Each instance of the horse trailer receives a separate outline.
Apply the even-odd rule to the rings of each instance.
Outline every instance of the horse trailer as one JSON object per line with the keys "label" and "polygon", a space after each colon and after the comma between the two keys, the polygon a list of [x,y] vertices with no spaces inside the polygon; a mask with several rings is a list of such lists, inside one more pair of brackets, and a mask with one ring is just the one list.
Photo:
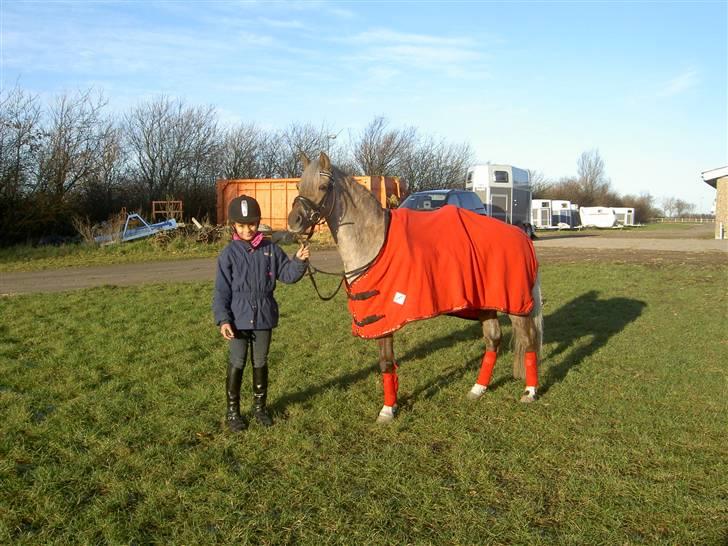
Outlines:
{"label": "horse trailer", "polygon": [[545,229],[551,227],[552,215],[551,200],[536,199],[532,199],[531,204],[531,222],[535,229]]}
{"label": "horse trailer", "polygon": [[611,207],[616,216],[616,223],[620,225],[627,226],[634,226],[635,224],[634,217],[635,213],[634,208],[618,207]]}
{"label": "horse trailer", "polygon": [[475,192],[482,200],[489,216],[499,219],[508,223],[526,226],[531,224],[531,188],[529,174],[526,170],[503,164],[487,164],[468,167],[466,178],[465,189]]}
{"label": "horse trailer", "polygon": [[568,226],[569,228],[574,227],[571,211],[571,202],[566,200],[552,200],[551,205],[551,225],[562,228]]}
{"label": "horse trailer", "polygon": [[579,208],[580,208],[578,204],[571,203],[570,207],[571,211],[572,227],[580,227],[582,224],[579,212]]}

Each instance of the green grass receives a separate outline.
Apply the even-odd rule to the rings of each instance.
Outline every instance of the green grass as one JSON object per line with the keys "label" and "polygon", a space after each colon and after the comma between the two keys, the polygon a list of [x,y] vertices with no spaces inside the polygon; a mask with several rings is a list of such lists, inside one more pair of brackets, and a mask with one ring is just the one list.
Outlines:
{"label": "green grass", "polygon": [[[343,294],[328,303],[316,301],[309,282],[278,288],[283,324],[275,331],[271,352],[271,404],[276,424],[271,430],[254,426],[237,437],[223,431],[226,346],[210,319],[210,283],[100,288],[57,295],[17,296],[0,300],[0,544],[134,543],[219,544],[724,544],[728,533],[728,452],[726,441],[727,275],[721,268],[582,264],[543,267],[546,335],[541,378],[543,396],[535,405],[518,404],[521,384],[510,379],[509,325],[504,319],[505,344],[493,377],[493,390],[475,404],[464,398],[476,375],[483,346],[477,324],[448,317],[410,324],[394,339],[400,365],[401,414],[391,427],[378,427],[373,422],[382,400],[374,343],[352,338]],[[250,388],[250,367],[243,378],[247,394]],[[320,280],[327,290],[332,279]]]}
{"label": "green grass", "polygon": [[[103,246],[84,244],[66,244],[58,246],[35,247],[30,245],[20,245],[0,249],[0,272],[36,271],[72,267],[81,267],[194,258],[215,258],[228,241],[224,240],[209,244],[196,243],[193,238],[176,237],[168,245],[160,246],[151,238]],[[296,243],[280,245],[290,255],[299,247]],[[313,240],[313,248],[322,248],[331,246],[324,241],[320,242]]]}

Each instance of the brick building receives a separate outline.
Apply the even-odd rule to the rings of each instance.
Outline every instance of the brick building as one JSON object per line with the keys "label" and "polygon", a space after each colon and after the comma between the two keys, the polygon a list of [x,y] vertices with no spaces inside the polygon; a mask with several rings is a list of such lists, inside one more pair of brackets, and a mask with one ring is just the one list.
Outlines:
{"label": "brick building", "polygon": [[720,168],[709,170],[702,173],[703,180],[712,187],[716,189],[715,222],[715,239],[728,239],[728,165]]}

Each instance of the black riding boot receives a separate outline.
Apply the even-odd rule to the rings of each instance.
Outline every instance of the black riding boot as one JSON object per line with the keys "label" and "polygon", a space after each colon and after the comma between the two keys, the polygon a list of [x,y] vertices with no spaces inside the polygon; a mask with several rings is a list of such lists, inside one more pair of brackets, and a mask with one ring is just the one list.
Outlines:
{"label": "black riding boot", "polygon": [[227,399],[227,407],[226,422],[230,431],[236,433],[246,429],[247,425],[240,415],[240,393],[243,370],[236,368],[229,364],[227,371],[226,391]]}
{"label": "black riding boot", "polygon": [[254,416],[261,425],[268,427],[273,425],[273,421],[266,408],[266,403],[268,383],[268,369],[267,365],[259,368],[253,367],[253,388],[254,410]]}

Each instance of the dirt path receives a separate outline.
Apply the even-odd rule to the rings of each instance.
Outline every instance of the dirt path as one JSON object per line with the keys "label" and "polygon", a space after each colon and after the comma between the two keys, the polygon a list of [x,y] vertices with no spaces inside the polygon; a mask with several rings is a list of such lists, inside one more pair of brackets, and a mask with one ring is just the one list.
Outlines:
{"label": "dirt path", "polygon": [[[612,233],[591,235],[547,233],[534,242],[539,260],[542,264],[587,262],[661,264],[670,263],[702,265],[728,265],[728,242],[705,238],[687,238],[698,236],[704,237],[707,228],[700,226],[698,230],[684,230],[660,233],[658,237],[640,237],[638,232]],[[171,261],[139,263],[30,272],[0,273],[0,296],[41,292],[58,292],[107,285],[126,286],[140,284],[197,281],[213,281],[215,273],[215,259],[191,259]],[[318,269],[332,272],[341,271],[342,265],[336,250],[322,250],[312,252],[311,263]]]}

